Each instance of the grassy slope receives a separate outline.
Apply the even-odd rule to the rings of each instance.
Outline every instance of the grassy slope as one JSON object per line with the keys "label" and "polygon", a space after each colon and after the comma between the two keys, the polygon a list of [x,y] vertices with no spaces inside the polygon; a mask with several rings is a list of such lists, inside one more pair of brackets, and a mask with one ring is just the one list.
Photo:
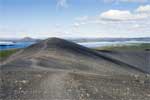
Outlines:
{"label": "grassy slope", "polygon": [[5,59],[11,55],[18,51],[18,49],[11,49],[13,50],[8,50],[0,51],[0,59]]}
{"label": "grassy slope", "polygon": [[94,49],[98,50],[141,50],[139,51],[144,50],[150,50],[150,43],[145,43],[143,44],[137,44],[129,45],[115,46],[109,46],[96,48]]}

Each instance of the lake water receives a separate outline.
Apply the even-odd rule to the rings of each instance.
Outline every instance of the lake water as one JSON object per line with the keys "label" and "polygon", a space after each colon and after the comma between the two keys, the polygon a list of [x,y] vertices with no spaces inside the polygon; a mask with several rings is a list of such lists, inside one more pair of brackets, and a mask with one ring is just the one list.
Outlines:
{"label": "lake water", "polygon": [[[117,41],[115,42],[93,42],[79,43],[78,44],[88,47],[92,48],[97,47],[109,46],[122,45],[131,45],[137,43],[150,43],[150,40],[149,42],[147,41],[125,41],[123,42]],[[15,43],[7,42],[0,42],[0,50],[16,49],[21,48],[25,48],[35,43],[36,42],[19,42]]]}
{"label": "lake water", "polygon": [[126,41],[122,42],[120,41],[117,41],[113,42],[93,42],[79,43],[79,44],[84,46],[94,48],[94,47],[98,47],[111,46],[118,46],[121,45],[119,46],[124,45],[131,45],[139,43],[139,44],[142,43],[150,43],[150,41]]}
{"label": "lake water", "polygon": [[25,48],[35,43],[36,42],[18,42],[16,43],[6,42],[6,44],[3,42],[4,43],[0,42],[0,50],[4,50],[13,49]]}

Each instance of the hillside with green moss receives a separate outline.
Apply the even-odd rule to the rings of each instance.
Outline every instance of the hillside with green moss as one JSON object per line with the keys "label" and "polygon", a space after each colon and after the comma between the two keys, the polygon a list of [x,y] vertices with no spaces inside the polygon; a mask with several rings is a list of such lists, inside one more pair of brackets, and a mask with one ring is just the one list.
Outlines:
{"label": "hillside with green moss", "polygon": [[0,51],[0,59],[5,59],[11,55],[18,51],[18,49],[14,49],[10,50],[6,50]]}
{"label": "hillside with green moss", "polygon": [[150,49],[150,43],[144,43],[142,44],[134,44],[128,45],[114,46],[108,46],[95,48],[93,49],[100,50],[122,50],[125,51],[123,50],[128,51],[132,50],[133,51],[134,50],[139,51],[144,50],[149,51]]}

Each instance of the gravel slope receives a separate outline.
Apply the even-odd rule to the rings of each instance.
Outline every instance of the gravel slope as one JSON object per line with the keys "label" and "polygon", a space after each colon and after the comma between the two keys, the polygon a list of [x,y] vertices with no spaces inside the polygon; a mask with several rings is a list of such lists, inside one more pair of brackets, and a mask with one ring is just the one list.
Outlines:
{"label": "gravel slope", "polygon": [[127,62],[123,59],[121,60],[117,59],[111,55],[108,55],[104,53],[99,53],[94,51],[90,49],[76,44],[62,39],[54,38],[50,38],[39,43],[31,46],[18,52],[10,57],[4,62],[2,63],[0,73],[0,83],[1,87],[0,92],[0,99],[5,100],[149,100],[150,96],[150,77],[147,73],[147,71],[142,70],[138,68],[135,68],[133,64]]}

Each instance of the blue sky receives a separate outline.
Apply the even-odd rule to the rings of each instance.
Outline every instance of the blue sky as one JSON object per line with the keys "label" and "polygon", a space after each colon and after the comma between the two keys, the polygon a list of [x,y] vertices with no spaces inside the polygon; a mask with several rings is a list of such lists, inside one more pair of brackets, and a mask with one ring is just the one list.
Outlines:
{"label": "blue sky", "polygon": [[10,37],[17,38],[24,37],[28,36],[37,38],[52,37],[145,37],[150,36],[150,0],[0,0],[0,36],[6,38]]}

